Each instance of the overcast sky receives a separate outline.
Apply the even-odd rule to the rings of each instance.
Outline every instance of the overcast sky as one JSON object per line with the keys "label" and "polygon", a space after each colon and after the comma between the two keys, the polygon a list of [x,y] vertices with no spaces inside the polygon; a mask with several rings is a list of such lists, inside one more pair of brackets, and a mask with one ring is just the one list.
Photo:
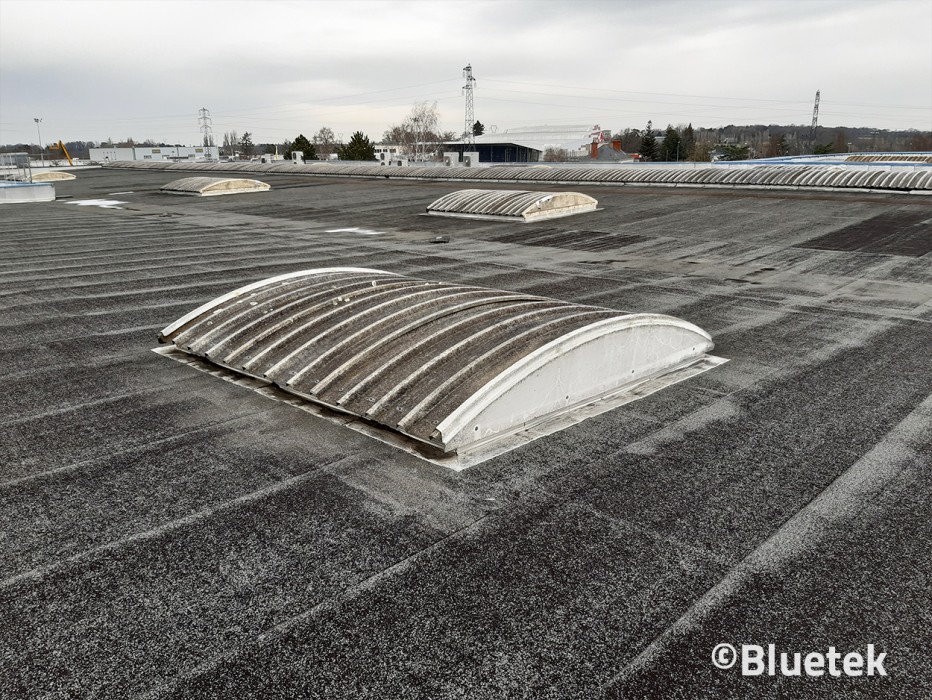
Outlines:
{"label": "overcast sky", "polygon": [[415,102],[437,103],[443,130],[464,130],[463,67],[471,63],[476,78],[475,117],[497,130],[540,124],[598,124],[604,129],[687,123],[705,127],[750,123],[810,124],[815,90],[821,90],[820,125],[932,130],[932,0],[796,0],[486,1],[376,2],[188,0],[133,1],[0,0],[0,143],[37,142],[35,118],[40,116],[43,141],[147,139],[190,144],[199,141],[198,109],[209,108],[215,133],[252,131],[255,142],[278,142],[328,126],[338,135],[360,130],[376,141],[390,125],[401,122]]}

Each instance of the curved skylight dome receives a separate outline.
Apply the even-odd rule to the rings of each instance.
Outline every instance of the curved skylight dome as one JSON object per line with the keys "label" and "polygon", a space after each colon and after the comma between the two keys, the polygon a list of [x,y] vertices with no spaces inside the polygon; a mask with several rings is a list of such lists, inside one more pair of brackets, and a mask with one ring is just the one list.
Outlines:
{"label": "curved skylight dome", "polygon": [[75,180],[76,176],[71,173],[59,171],[40,171],[32,174],[32,182],[49,182]]}
{"label": "curved skylight dome", "polygon": [[597,200],[587,195],[575,192],[543,192],[500,190],[467,189],[451,193],[436,200],[426,209],[429,214],[475,218],[507,219],[528,222],[562,217],[595,210],[597,206]]}
{"label": "curved skylight dome", "polygon": [[270,185],[257,180],[244,178],[217,178],[201,176],[196,176],[175,180],[162,187],[161,191],[166,193],[199,196],[209,196],[226,195],[266,191],[270,189]]}
{"label": "curved skylight dome", "polygon": [[205,304],[164,329],[159,338],[178,349],[240,373],[260,378],[313,402],[380,425],[448,453],[469,450],[485,442],[511,434],[699,360],[714,347],[709,335],[684,320],[659,314],[627,313],[512,292],[423,280],[371,269],[325,268],[292,273],[248,285]]}

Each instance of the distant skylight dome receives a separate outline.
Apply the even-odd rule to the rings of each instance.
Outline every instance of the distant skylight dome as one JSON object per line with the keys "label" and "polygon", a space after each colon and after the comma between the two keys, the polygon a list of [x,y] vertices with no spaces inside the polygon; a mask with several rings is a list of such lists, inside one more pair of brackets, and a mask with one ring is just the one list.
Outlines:
{"label": "distant skylight dome", "polygon": [[197,176],[175,180],[162,187],[161,191],[166,193],[196,196],[214,196],[266,191],[270,189],[270,185],[254,179],[238,178],[217,178]]}
{"label": "distant skylight dome", "polygon": [[32,174],[32,182],[49,182],[75,180],[76,176],[73,174],[67,172],[55,171],[40,171]]}
{"label": "distant skylight dome", "polygon": [[511,220],[529,222],[563,217],[596,210],[598,201],[587,195],[575,192],[539,192],[525,191],[468,189],[454,192],[441,197],[427,207],[428,214],[457,217]]}

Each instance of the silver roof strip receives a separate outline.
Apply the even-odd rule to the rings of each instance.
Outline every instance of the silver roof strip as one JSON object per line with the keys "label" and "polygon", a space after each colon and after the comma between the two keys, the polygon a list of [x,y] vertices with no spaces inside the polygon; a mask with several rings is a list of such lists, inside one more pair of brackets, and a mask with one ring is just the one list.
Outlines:
{"label": "silver roof strip", "polygon": [[[379,292],[375,294],[360,295],[340,306],[334,307],[338,300],[320,306],[332,308],[329,312],[312,318],[276,340],[247,362],[243,364],[243,368],[249,370],[255,368],[261,358],[272,352],[290,340],[299,336],[309,328],[343,312],[349,307],[359,305],[395,291],[399,288],[422,286],[430,283],[422,281],[414,281],[409,278],[403,278],[399,281],[379,286]],[[291,353],[285,358],[277,362],[265,372],[267,374],[275,370],[286,359],[290,359]],[[284,320],[284,325],[290,325],[294,323],[293,317]],[[309,341],[301,345],[304,347],[313,341]]]}
{"label": "silver roof strip", "polygon": [[[403,417],[398,422],[398,427],[405,430],[428,409],[437,398],[445,394],[463,378],[475,371],[479,366],[491,357],[499,353],[506,347],[513,345],[528,336],[538,333],[545,328],[565,323],[567,319],[564,315],[534,326],[516,335],[510,337],[474,359],[445,380],[428,394]],[[375,413],[375,407],[369,411]],[[599,312],[588,312],[595,315]]]}
{"label": "silver roof strip", "polygon": [[[326,308],[331,308],[333,304],[332,295],[324,295],[324,300],[311,306],[305,306],[282,318],[276,323],[245,342],[227,354],[222,361],[226,364],[233,364],[237,362],[236,358],[262,341],[274,335],[286,327],[294,324],[296,320]],[[360,284],[355,284],[339,287],[331,291],[342,296],[364,291],[366,283]],[[282,308],[282,310],[309,301],[318,295],[311,295],[307,298]],[[229,336],[230,340],[238,334],[234,333]]]}
{"label": "silver roof strip", "polygon": [[[230,316],[221,323],[212,325],[213,315],[204,317],[177,334],[173,339],[176,344],[183,345],[190,336],[198,336],[198,341],[202,342],[221,331],[231,324],[239,321],[244,317],[260,307],[273,303],[280,299],[302,291],[302,287],[298,280],[293,280],[294,284],[283,284],[278,287],[276,293],[269,297],[263,297],[262,301],[243,305],[240,311]],[[337,277],[318,281],[311,288],[320,290],[309,296],[326,294],[332,283],[341,279]],[[254,301],[263,292],[272,291],[263,289],[250,292],[250,298]],[[214,315],[219,315],[231,310],[234,305],[227,304]],[[355,279],[355,284],[359,284],[357,276],[344,279]],[[293,302],[280,308],[287,308],[297,302]],[[304,287],[305,293],[308,288]]]}
{"label": "silver roof strip", "polygon": [[337,403],[342,405],[347,403],[359,393],[365,386],[369,385],[407,357],[419,351],[426,345],[434,342],[438,338],[463,326],[476,323],[486,317],[499,313],[503,310],[511,310],[527,306],[538,306],[554,303],[549,300],[523,297],[521,301],[517,301],[513,304],[497,305],[449,325],[425,338],[381,364],[340,396]]}
{"label": "silver roof strip", "polygon": [[[350,367],[362,361],[381,346],[433,320],[473,307],[493,303],[497,301],[527,298],[521,295],[508,295],[490,296],[490,290],[474,289],[466,291],[460,291],[444,296],[444,301],[467,296],[480,296],[480,299],[456,305],[451,307],[445,306],[433,313],[422,317],[418,317],[398,329],[381,337],[371,345],[361,349],[357,355],[341,365],[315,384],[310,391],[315,394],[324,389]],[[286,384],[293,385],[302,380],[306,373],[326,359],[344,349],[375,329],[396,319],[409,316],[420,307],[429,307],[436,304],[437,299],[429,299],[410,307],[404,308],[386,317],[380,319],[350,335],[316,358],[288,380]]]}
{"label": "silver roof strip", "polygon": [[571,304],[564,307],[548,307],[544,309],[537,309],[508,318],[506,322],[501,322],[480,329],[444,350],[419,367],[417,371],[406,378],[382,396],[382,398],[369,408],[366,413],[367,416],[372,416],[378,413],[382,407],[391,401],[402,391],[430,372],[434,367],[448,358],[460,349],[472,344],[485,336],[501,330],[503,323],[511,323],[547,313],[551,311],[572,309]]}
{"label": "silver roof strip", "polygon": [[160,336],[166,339],[181,327],[190,321],[230,300],[257,289],[283,281],[301,277],[337,272],[353,272],[394,275],[394,273],[365,268],[320,268],[316,269],[297,271],[258,281],[227,293],[195,309],[167,326],[161,331]]}
{"label": "silver roof strip", "polygon": [[[318,298],[329,297],[334,293],[344,294],[359,288],[366,284],[371,278],[360,280],[357,275],[350,283],[334,286],[336,280],[324,281],[313,286],[314,292],[303,294],[292,301],[274,309],[278,312],[301,305]],[[256,309],[273,303],[295,293],[295,288],[291,288],[285,293],[263,301],[256,307],[251,307],[238,314],[219,326],[216,330],[205,333],[202,340],[209,338],[232,323],[240,321],[248,314]],[[229,333],[217,341],[203,353],[208,356],[213,356],[236,335],[241,334],[260,324],[266,319],[261,316],[237,328],[233,333]]]}

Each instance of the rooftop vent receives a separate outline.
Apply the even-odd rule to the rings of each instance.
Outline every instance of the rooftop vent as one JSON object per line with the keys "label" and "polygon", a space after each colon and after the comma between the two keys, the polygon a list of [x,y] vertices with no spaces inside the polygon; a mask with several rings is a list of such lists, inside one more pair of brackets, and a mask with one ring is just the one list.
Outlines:
{"label": "rooftop vent", "polygon": [[34,183],[20,182],[0,181],[0,204],[37,202],[42,201],[55,201],[55,189],[53,183]]}
{"label": "rooftop vent", "polygon": [[169,183],[161,188],[162,193],[196,196],[214,196],[266,191],[270,189],[270,185],[254,179],[236,178],[217,178],[198,176],[179,179]]}
{"label": "rooftop vent", "polygon": [[540,192],[505,190],[488,190],[471,189],[457,191],[439,198],[427,207],[427,213],[444,216],[530,222],[562,217],[596,210],[598,202],[590,196],[575,192]]}
{"label": "rooftop vent", "polygon": [[445,466],[460,469],[721,363],[705,354],[714,347],[710,337],[697,326],[666,315],[623,312],[505,291],[422,280],[372,269],[324,268],[286,274],[242,287],[199,307],[162,330],[159,341],[172,344],[167,353],[190,364],[190,355],[265,383],[323,407],[360,419],[350,425]]}

